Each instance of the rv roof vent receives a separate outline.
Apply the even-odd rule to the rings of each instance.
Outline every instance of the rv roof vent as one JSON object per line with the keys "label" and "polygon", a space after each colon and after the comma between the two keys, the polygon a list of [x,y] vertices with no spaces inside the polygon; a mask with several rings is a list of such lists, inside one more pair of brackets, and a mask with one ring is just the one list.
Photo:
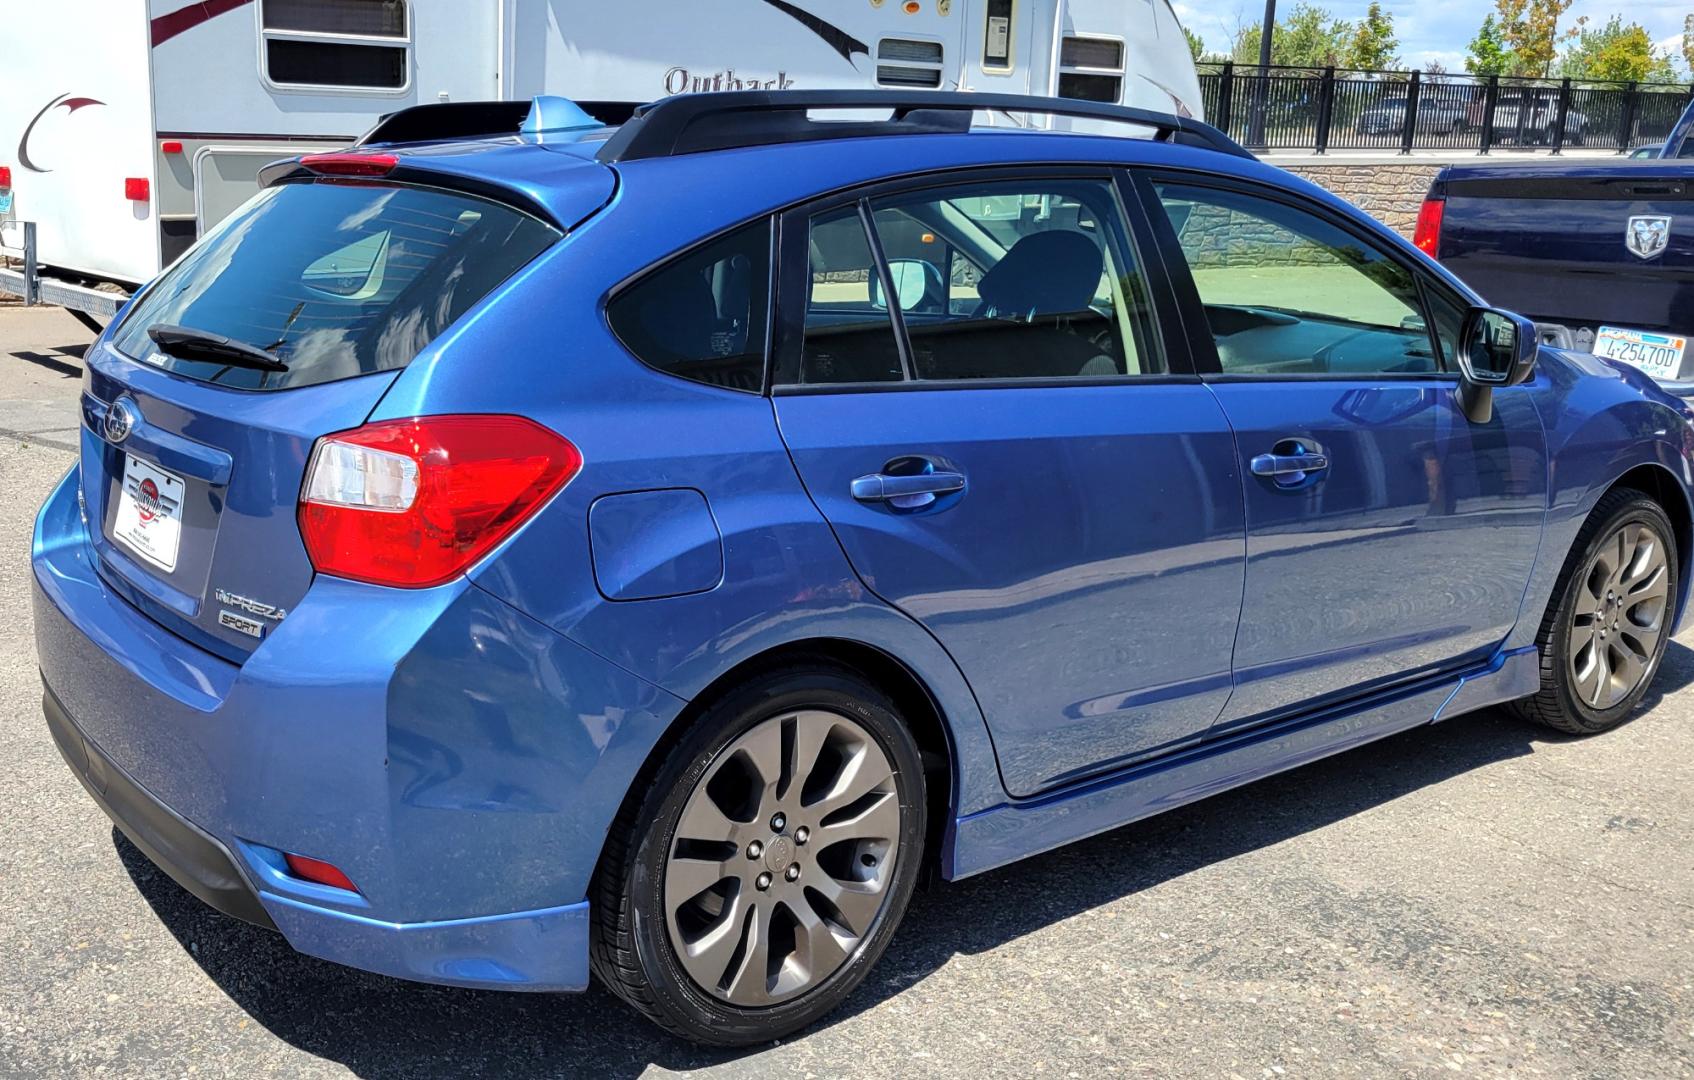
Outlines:
{"label": "rv roof vent", "polygon": [[904,87],[937,88],[941,86],[944,49],[940,42],[910,39],[884,38],[878,43],[876,77],[877,84]]}

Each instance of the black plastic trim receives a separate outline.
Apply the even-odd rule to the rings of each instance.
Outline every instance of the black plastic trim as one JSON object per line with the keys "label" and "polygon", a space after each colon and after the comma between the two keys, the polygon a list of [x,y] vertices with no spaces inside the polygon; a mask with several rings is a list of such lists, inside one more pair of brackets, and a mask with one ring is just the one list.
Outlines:
{"label": "black plastic trim", "polygon": [[228,848],[146,791],[84,736],[49,686],[44,685],[43,704],[47,725],[64,759],[99,807],[151,861],[184,888],[220,912],[270,930],[278,929],[239,870]]}
{"label": "black plastic trim", "polygon": [[[1004,94],[895,90],[761,90],[677,95],[644,106],[608,140],[596,157],[605,164],[723,149],[805,141],[912,134],[962,133],[970,130],[971,114],[980,111],[1034,114],[1112,121],[1153,128],[1160,140],[1210,149],[1236,157],[1252,159],[1252,154],[1222,132],[1203,122],[1143,109],[1076,100]],[[888,120],[813,122],[807,112],[816,109],[890,109]]]}

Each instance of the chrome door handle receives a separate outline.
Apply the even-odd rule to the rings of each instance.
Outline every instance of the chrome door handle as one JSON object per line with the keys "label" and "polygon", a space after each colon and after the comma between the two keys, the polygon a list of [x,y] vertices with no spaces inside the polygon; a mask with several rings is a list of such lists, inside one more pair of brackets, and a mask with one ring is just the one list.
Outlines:
{"label": "chrome door handle", "polygon": [[1281,477],[1306,474],[1326,470],[1329,466],[1329,458],[1324,454],[1306,452],[1293,454],[1260,454],[1250,460],[1250,469],[1255,475],[1269,477]]}
{"label": "chrome door handle", "polygon": [[966,485],[966,476],[957,472],[941,471],[911,475],[893,475],[877,473],[859,477],[851,481],[850,489],[853,498],[862,502],[893,502],[906,508],[913,508],[933,502],[938,496],[962,491]]}

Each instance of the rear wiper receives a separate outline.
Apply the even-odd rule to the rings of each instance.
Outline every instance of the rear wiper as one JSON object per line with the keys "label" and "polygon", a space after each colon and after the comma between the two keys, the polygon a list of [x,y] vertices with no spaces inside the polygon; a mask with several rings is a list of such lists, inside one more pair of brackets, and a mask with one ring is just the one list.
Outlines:
{"label": "rear wiper", "polygon": [[288,371],[287,364],[270,352],[217,334],[170,324],[157,324],[148,328],[147,334],[161,351],[181,359],[204,361],[271,372]]}

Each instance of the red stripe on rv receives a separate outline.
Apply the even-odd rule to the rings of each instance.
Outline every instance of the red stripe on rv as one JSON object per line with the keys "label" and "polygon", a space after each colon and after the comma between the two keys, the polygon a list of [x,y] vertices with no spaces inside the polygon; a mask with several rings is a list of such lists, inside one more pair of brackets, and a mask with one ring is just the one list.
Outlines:
{"label": "red stripe on rv", "polygon": [[151,45],[155,47],[188,30],[219,15],[249,4],[253,0],[202,0],[175,11],[151,19]]}

